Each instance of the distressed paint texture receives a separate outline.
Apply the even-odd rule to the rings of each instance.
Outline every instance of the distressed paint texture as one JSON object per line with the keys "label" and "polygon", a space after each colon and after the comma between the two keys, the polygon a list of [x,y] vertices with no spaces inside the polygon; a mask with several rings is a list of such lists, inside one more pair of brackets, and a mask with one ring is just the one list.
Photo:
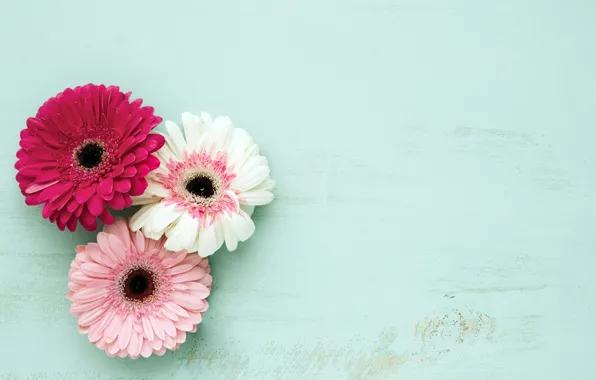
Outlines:
{"label": "distressed paint texture", "polygon": [[[3,137],[0,141],[0,237],[0,379],[23,380],[193,379],[434,380],[587,380],[596,374],[594,339],[596,218],[596,87],[595,2],[586,0],[427,0],[183,1],[161,2],[0,0],[0,72]],[[218,252],[211,261],[215,282],[206,321],[178,352],[139,361],[110,359],[79,335],[66,298],[67,272],[76,245],[93,240],[91,232],[62,233],[40,217],[40,209],[26,207],[15,183],[13,164],[21,127],[42,101],[63,88],[91,81],[118,84],[151,104],[164,119],[178,120],[182,111],[228,114],[236,125],[250,131],[269,160],[277,184],[275,202],[256,211],[257,234],[234,253]]]}

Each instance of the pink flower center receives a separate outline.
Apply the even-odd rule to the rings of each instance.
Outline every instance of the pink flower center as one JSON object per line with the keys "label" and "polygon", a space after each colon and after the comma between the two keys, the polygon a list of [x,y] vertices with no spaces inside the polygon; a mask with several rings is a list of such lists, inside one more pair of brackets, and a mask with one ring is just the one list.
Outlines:
{"label": "pink flower center", "polygon": [[135,303],[145,303],[151,301],[154,297],[159,286],[159,282],[155,275],[147,268],[139,267],[138,268],[132,269],[123,276],[120,281],[120,293],[129,301]]}
{"label": "pink flower center", "polygon": [[166,165],[168,171],[167,174],[157,173],[157,180],[172,194],[166,198],[166,202],[188,210],[189,214],[205,225],[211,224],[219,214],[226,212],[233,212],[239,206],[230,191],[230,185],[235,176],[227,167],[227,157],[223,154],[219,154],[213,157],[205,152],[200,153],[194,152],[190,154],[186,153],[183,161],[170,160]]}

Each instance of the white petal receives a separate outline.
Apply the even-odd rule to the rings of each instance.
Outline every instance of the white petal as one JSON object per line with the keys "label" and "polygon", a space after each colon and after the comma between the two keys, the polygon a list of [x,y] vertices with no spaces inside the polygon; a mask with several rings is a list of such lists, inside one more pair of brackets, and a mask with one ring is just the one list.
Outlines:
{"label": "white petal", "polygon": [[215,229],[217,224],[213,223],[212,224],[202,229],[199,235],[198,248],[198,254],[202,257],[206,257],[212,255],[219,248],[217,245],[217,239]]}
{"label": "white petal", "polygon": [[274,186],[274,181],[269,178],[267,178],[257,186],[245,192],[238,194],[238,196],[242,201],[243,204],[254,205],[264,205],[270,203],[274,197],[271,191]]}
{"label": "white petal", "polygon": [[[231,183],[231,187],[235,190],[240,193],[251,189],[257,186],[267,178],[270,174],[270,170],[268,166],[258,165],[253,167],[249,170],[241,170]],[[251,158],[252,160],[256,158]]]}
{"label": "white petal", "polygon": [[238,241],[236,233],[234,230],[234,227],[231,216],[227,215],[222,215],[222,224],[226,246],[229,251],[234,251],[238,245]]}
{"label": "white petal", "polygon": [[250,191],[241,193],[239,196],[242,200],[244,204],[254,205],[256,206],[265,205],[271,203],[274,198],[273,193],[269,191],[257,190],[252,190]]}
{"label": "white petal", "polygon": [[171,195],[169,190],[164,187],[160,182],[151,181],[147,181],[148,185],[144,195],[146,194],[151,195],[153,195],[160,198],[165,198],[170,196]]}
{"label": "white petal", "polygon": [[197,238],[199,225],[199,221],[191,216],[188,212],[184,212],[180,217],[174,226],[166,231],[166,235],[168,238],[164,246],[167,249],[173,251],[179,251],[184,249],[190,252]]}
{"label": "white petal", "polygon": [[211,126],[213,122],[212,118],[210,114],[205,112],[202,112],[200,116],[200,117],[206,128],[212,127]]}
{"label": "white petal", "polygon": [[239,241],[245,241],[252,236],[255,231],[255,226],[252,220],[247,214],[242,211],[238,213],[232,213],[232,221],[237,237]]}
{"label": "white petal", "polygon": [[184,209],[180,209],[173,205],[168,205],[164,202],[159,202],[151,214],[149,220],[146,224],[143,230],[146,234],[151,236],[155,240],[155,234],[159,234],[160,238],[167,226],[176,221],[176,220],[184,211]]}
{"label": "white petal", "polygon": [[[215,154],[215,153],[219,151],[223,151],[227,148],[229,140],[233,131],[233,127],[232,123],[228,117],[222,117],[220,116],[215,119],[211,128],[211,135],[213,139],[212,141],[211,152]],[[206,147],[209,148],[208,144]]]}
{"label": "white petal", "polygon": [[[250,136],[244,137],[234,137],[229,144],[229,153],[228,164],[232,167],[237,169],[243,166],[245,162],[249,159],[253,157],[258,156],[259,150],[258,145],[254,144],[254,142]],[[238,130],[237,128],[235,132]]]}
{"label": "white petal", "polygon": [[200,151],[201,146],[201,142],[205,131],[205,127],[200,117],[187,112],[182,114],[182,119],[187,145],[190,150],[196,151]]}
{"label": "white petal", "polygon": [[254,205],[240,204],[240,209],[245,212],[248,216],[252,216],[252,215],[254,211],[255,207]]}
{"label": "white petal", "polygon": [[[179,159],[170,147],[171,146],[167,143],[156,152],[157,156],[160,160],[161,164],[159,168],[155,171],[160,172],[166,171],[163,169],[167,169],[165,164],[166,164],[171,160],[178,161]],[[167,141],[170,137],[166,134],[160,133]],[[155,172],[154,170],[150,175]]]}
{"label": "white petal", "polygon": [[183,158],[184,152],[187,148],[186,142],[178,125],[171,121],[166,121],[165,126],[171,138],[167,139],[169,144],[172,149],[178,156],[178,157]]}
{"label": "white petal", "polygon": [[225,240],[224,235],[223,226],[222,222],[220,218],[217,218],[214,222],[215,226],[216,238],[216,245],[219,249],[223,244]]}
{"label": "white petal", "polygon": [[161,198],[156,198],[144,196],[131,196],[132,201],[132,205],[136,206],[141,205],[145,205],[155,203],[161,200]]}
{"label": "white petal", "polygon": [[147,223],[155,207],[159,205],[159,203],[151,203],[140,208],[132,217],[129,223],[131,230],[137,231]]}

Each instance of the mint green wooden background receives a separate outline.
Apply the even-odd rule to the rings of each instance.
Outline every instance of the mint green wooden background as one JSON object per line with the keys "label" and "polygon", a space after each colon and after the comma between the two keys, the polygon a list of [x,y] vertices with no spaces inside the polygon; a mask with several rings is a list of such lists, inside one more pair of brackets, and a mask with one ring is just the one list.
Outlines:
{"label": "mint green wooden background", "polygon": [[[64,1],[0,0],[0,106],[2,122],[0,185],[0,378],[42,380],[172,379],[459,380],[588,380],[596,377],[595,268],[596,170],[596,3],[591,0],[424,0]],[[95,239],[89,232],[63,233],[40,217],[40,209],[26,207],[15,183],[13,164],[20,130],[42,101],[66,87],[91,82],[115,83],[154,106],[164,118],[177,120],[182,111],[223,113],[252,134],[270,160],[277,187],[275,203],[256,211],[257,234],[236,253],[218,252],[211,262],[216,280],[205,322],[178,352],[138,361],[108,358],[79,335],[66,298],[68,267],[76,245]]]}

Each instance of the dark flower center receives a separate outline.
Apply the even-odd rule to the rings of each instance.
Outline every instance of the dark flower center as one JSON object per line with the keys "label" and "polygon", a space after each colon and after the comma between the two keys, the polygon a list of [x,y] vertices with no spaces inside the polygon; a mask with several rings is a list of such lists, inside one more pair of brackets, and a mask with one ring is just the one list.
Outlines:
{"label": "dark flower center", "polygon": [[102,162],[104,151],[103,147],[99,144],[94,142],[86,145],[79,150],[76,155],[80,165],[84,167],[89,169],[93,168],[97,166]]}
{"label": "dark flower center", "polygon": [[142,302],[154,294],[156,285],[152,274],[144,269],[140,268],[130,272],[125,279],[123,285],[124,296],[130,300]]}
{"label": "dark flower center", "polygon": [[199,176],[191,179],[186,185],[186,190],[191,194],[205,198],[208,198],[214,195],[215,191],[213,183],[211,179],[207,177],[203,176]]}

